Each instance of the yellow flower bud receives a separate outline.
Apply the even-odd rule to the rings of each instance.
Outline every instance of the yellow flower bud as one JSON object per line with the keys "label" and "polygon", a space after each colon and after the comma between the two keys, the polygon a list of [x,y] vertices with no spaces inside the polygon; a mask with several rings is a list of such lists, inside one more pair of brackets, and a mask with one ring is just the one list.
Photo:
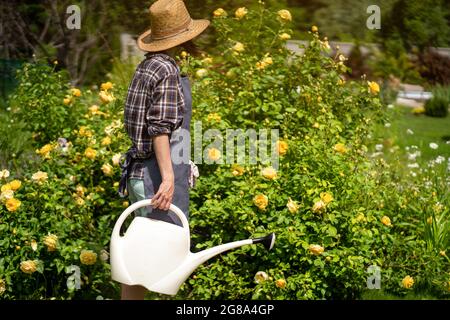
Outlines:
{"label": "yellow flower bud", "polygon": [[381,219],[381,221],[384,225],[389,227],[392,226],[390,218],[387,216],[383,216]]}
{"label": "yellow flower bud", "polygon": [[286,283],[285,279],[277,279],[275,283],[278,288],[284,289],[286,287]]}

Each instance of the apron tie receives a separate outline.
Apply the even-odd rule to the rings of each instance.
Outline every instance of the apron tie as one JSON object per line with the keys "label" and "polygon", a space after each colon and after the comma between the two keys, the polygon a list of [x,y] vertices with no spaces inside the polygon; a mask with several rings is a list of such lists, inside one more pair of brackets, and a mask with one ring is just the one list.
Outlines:
{"label": "apron tie", "polygon": [[130,148],[126,153],[122,155],[119,161],[120,167],[122,171],[121,172],[121,176],[118,189],[118,193],[121,198],[124,198],[128,193],[128,179],[130,172],[131,168],[132,160],[137,151],[132,148]]}

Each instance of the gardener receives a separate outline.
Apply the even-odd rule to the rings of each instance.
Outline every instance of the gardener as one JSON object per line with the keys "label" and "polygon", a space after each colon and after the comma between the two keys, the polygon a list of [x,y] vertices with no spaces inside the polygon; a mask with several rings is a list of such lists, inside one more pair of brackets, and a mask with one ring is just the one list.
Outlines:
{"label": "gardener", "polygon": [[[190,150],[190,140],[189,133],[191,114],[191,92],[188,77],[180,75],[180,70],[174,59],[176,53],[181,50],[181,44],[185,47],[192,46],[191,40],[203,32],[209,24],[209,20],[192,20],[182,0],[158,0],[150,6],[151,29],[141,35],[137,42],[140,49],[147,52],[146,57],[138,66],[128,90],[124,114],[124,123],[132,144],[121,164],[122,170],[119,193],[122,197],[128,194],[131,203],[152,197],[152,207],[142,208],[139,214],[152,218],[180,225],[181,223],[175,214],[167,211],[172,203],[181,209],[188,218],[189,200],[189,186],[193,180],[194,168],[192,162],[173,158],[180,155],[173,150]],[[145,287],[122,285],[122,299],[144,299]]]}

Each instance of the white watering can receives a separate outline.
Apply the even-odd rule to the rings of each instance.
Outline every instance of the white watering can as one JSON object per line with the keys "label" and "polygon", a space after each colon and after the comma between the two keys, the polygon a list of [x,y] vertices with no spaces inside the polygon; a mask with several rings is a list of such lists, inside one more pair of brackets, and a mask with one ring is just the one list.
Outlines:
{"label": "white watering can", "polygon": [[250,244],[261,243],[269,250],[273,247],[275,240],[275,233],[260,238],[243,240],[224,244],[195,253],[190,252],[190,234],[188,222],[184,214],[179,208],[172,204],[169,210],[175,213],[182,222],[182,227],[169,223],[144,217],[135,217],[124,235],[120,235],[121,226],[127,217],[134,211],[142,207],[151,205],[151,199],[136,202],[127,208],[119,217],[112,232],[110,247],[110,256],[112,279],[127,285],[140,285],[151,291],[164,294],[175,295],[182,284],[198,266],[212,257],[225,251]]}

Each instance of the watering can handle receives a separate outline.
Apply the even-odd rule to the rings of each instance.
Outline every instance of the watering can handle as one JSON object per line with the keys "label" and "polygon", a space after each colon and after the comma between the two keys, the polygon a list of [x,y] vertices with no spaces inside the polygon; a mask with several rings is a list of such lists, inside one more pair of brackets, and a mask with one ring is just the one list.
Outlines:
{"label": "watering can handle", "polygon": [[[115,227],[114,225],[113,235],[120,236],[120,230],[123,223],[128,216],[137,209],[151,205],[152,199],[146,199],[134,203],[127,208],[120,216],[116,222]],[[176,214],[180,220],[182,224],[182,227],[187,229],[189,232],[189,225],[186,217],[182,211],[176,206],[172,204],[171,203],[169,210]]]}

